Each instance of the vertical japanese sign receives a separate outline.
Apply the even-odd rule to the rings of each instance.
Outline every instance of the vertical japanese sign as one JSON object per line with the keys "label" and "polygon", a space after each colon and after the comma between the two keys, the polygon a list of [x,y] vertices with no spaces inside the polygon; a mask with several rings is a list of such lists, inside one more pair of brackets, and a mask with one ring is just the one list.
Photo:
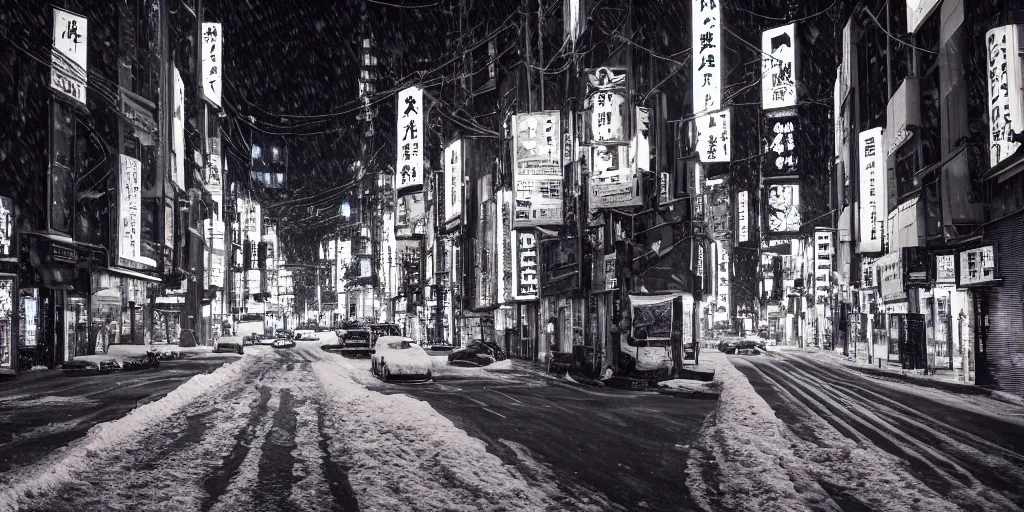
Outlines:
{"label": "vertical japanese sign", "polygon": [[456,221],[461,218],[463,206],[463,168],[463,144],[461,139],[452,142],[444,149],[444,181],[445,185],[439,192],[444,195],[445,223]]}
{"label": "vertical japanese sign", "polygon": [[53,8],[53,40],[51,52],[51,88],[67,96],[82,105],[86,105],[87,75],[87,26],[88,22],[86,18],[58,8]]}
{"label": "vertical japanese sign", "polygon": [[730,111],[728,109],[706,114],[696,118],[695,122],[697,131],[697,150],[700,161],[705,163],[720,162],[729,162],[731,158],[730,129]]}
{"label": "vertical japanese sign", "polygon": [[1021,67],[1018,51],[1019,46],[1017,26],[1011,25],[991,29],[987,32],[986,39],[988,66],[988,98],[990,153],[990,166],[994,166],[1003,161],[1017,150],[1021,144],[1011,141],[1011,132],[1024,132],[1024,120],[1022,120]]}
{"label": "vertical japanese sign", "polygon": [[718,0],[692,0],[692,48],[694,53],[692,61],[693,93],[693,111],[697,113],[717,110],[721,108],[721,76],[720,72],[721,50],[721,21]]}
{"label": "vertical japanese sign", "polygon": [[397,138],[396,191],[400,191],[411,187],[422,186],[424,182],[423,159],[423,113],[422,108],[423,90],[417,87],[410,87],[398,93],[396,109],[397,115]]}
{"label": "vertical japanese sign", "polygon": [[155,267],[155,260],[140,255],[141,241],[141,164],[139,160],[125,155],[120,155],[120,167],[118,217],[118,257],[122,259]]}
{"label": "vertical japanese sign", "polygon": [[185,104],[184,83],[176,65],[173,69],[173,77],[174,87],[173,92],[172,135],[172,150],[174,157],[172,163],[174,167],[170,176],[171,182],[180,188],[184,188],[185,184],[185,154],[184,121]]}
{"label": "vertical japanese sign", "polygon": [[220,23],[202,23],[201,69],[202,77],[201,77],[203,97],[217,107],[221,107],[222,75],[222,36]]}
{"label": "vertical japanese sign", "polygon": [[762,32],[762,105],[765,110],[780,108],[794,107],[797,103],[797,97],[795,77],[796,49],[795,24],[784,26]]}
{"label": "vertical japanese sign", "polygon": [[815,231],[815,246],[813,247],[814,263],[814,295],[817,297],[828,295],[831,288],[832,263],[834,247],[833,246],[833,237],[831,232],[823,231]]}
{"label": "vertical japanese sign", "polygon": [[562,224],[563,178],[561,160],[561,141],[558,110],[515,115],[513,121],[514,151],[513,156],[515,196],[515,208],[514,227]]}
{"label": "vertical japanese sign", "polygon": [[513,261],[514,265],[513,276],[515,280],[514,291],[514,299],[521,301],[537,300],[539,287],[538,273],[538,246],[535,233],[527,231],[514,231],[515,239]]}
{"label": "vertical japanese sign", "polygon": [[935,283],[954,283],[956,279],[955,262],[955,256],[952,254],[945,254],[943,255],[936,255],[935,258],[936,265],[935,278]]}
{"label": "vertical japanese sign", "polygon": [[14,287],[13,278],[0,278],[0,368],[13,369],[13,335]]}
{"label": "vertical japanese sign", "polygon": [[208,157],[206,162],[206,175],[207,187],[217,204],[215,220],[222,220],[223,204],[223,185],[221,163],[221,138],[212,136],[209,140],[209,146]]}
{"label": "vertical japanese sign", "polygon": [[511,302],[513,293],[512,288],[513,277],[512,270],[512,256],[513,252],[512,241],[513,194],[511,190],[502,189],[497,192],[496,238],[497,244],[496,249],[496,264],[495,269],[497,285],[497,303],[502,304]]}
{"label": "vertical japanese sign", "polygon": [[885,166],[886,158],[883,150],[883,128],[874,128],[859,133],[859,193],[859,252],[866,253],[881,252],[883,248],[882,242],[885,225],[885,211],[879,207],[886,204],[885,181]]}
{"label": "vertical japanese sign", "polygon": [[13,203],[10,198],[0,196],[0,258],[9,258],[13,256],[13,246],[14,236],[13,232],[14,220],[14,214]]}
{"label": "vertical japanese sign", "polygon": [[625,79],[625,70],[602,67],[587,71],[587,83],[588,94],[584,104],[588,121],[586,125],[586,141],[592,143],[627,143],[627,137],[625,121],[626,114]]}
{"label": "vertical japanese sign", "polygon": [[749,241],[748,205],[748,191],[739,191],[737,194],[737,203],[736,207],[737,211],[737,221],[738,225],[737,234],[737,241],[741,243]]}
{"label": "vertical japanese sign", "polygon": [[766,117],[765,122],[765,155],[763,173],[768,176],[788,176],[797,174],[797,155],[795,145],[795,131],[798,124],[798,118],[795,114],[778,117]]}
{"label": "vertical japanese sign", "polygon": [[767,198],[765,205],[766,222],[768,234],[775,235],[794,234],[799,232],[801,226],[799,184],[788,183],[786,184],[772,184],[767,187]]}

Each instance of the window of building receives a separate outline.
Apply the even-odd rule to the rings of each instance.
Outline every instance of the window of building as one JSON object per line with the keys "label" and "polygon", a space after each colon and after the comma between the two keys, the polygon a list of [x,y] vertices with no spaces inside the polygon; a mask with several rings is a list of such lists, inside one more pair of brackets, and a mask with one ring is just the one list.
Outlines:
{"label": "window of building", "polygon": [[39,333],[39,328],[38,324],[39,316],[39,292],[38,288],[21,288],[19,294],[19,342],[22,346],[33,347],[37,345]]}

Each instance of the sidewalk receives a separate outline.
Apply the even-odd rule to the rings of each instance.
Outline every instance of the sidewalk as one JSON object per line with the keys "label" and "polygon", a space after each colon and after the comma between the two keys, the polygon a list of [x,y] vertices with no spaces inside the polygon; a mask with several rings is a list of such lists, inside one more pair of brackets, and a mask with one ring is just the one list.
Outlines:
{"label": "sidewalk", "polygon": [[872,378],[899,382],[946,391],[952,393],[986,397],[1013,405],[1024,406],[1024,398],[1015,395],[978,386],[970,383],[954,380],[956,370],[938,370],[936,374],[930,375],[925,375],[914,370],[906,370],[893,366],[885,366],[879,367],[845,357],[836,352],[814,348],[802,349],[795,347],[775,351],[802,353],[827,364],[837,364],[861,373]]}

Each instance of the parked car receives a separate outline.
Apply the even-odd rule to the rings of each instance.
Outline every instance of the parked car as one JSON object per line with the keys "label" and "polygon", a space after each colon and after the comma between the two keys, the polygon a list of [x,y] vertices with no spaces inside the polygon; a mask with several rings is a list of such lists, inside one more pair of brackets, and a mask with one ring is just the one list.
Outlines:
{"label": "parked car", "polygon": [[371,357],[371,373],[385,382],[396,379],[409,380],[423,380],[428,381],[432,379],[432,361],[423,349],[412,339],[400,336],[380,336],[376,341]]}
{"label": "parked car", "polygon": [[495,343],[476,340],[465,347],[454,350],[448,355],[448,364],[456,366],[486,366],[495,362],[507,359],[507,355],[502,348]]}
{"label": "parked car", "polygon": [[291,348],[296,346],[296,341],[288,337],[279,337],[272,342],[273,348]]}
{"label": "parked car", "polygon": [[223,336],[214,341],[213,347],[215,352],[233,352],[242,355],[243,353],[243,346],[245,343],[244,339],[240,336]]}
{"label": "parked car", "polygon": [[757,349],[763,352],[767,352],[766,343],[763,339],[753,338],[747,338],[745,339],[736,339],[723,342],[724,346],[720,344],[719,350],[727,354],[736,354],[744,351]]}

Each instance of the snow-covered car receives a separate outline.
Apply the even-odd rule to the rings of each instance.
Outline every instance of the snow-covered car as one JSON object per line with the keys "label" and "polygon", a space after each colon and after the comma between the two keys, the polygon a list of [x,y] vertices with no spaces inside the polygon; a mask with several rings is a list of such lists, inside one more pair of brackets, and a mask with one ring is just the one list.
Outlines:
{"label": "snow-covered car", "polygon": [[233,352],[240,355],[243,354],[243,348],[244,342],[242,336],[223,336],[214,341],[214,352]]}
{"label": "snow-covered car", "polygon": [[485,342],[480,340],[476,340],[465,347],[452,351],[448,356],[448,364],[454,366],[486,366],[498,361],[507,359],[507,355],[501,347],[492,342]]}
{"label": "snow-covered car", "polygon": [[274,340],[272,344],[273,348],[291,348],[296,346],[296,342],[292,339],[287,337],[279,338]]}
{"label": "snow-covered car", "polygon": [[384,381],[395,380],[424,380],[428,381],[432,379],[432,362],[429,356],[420,345],[410,338],[399,336],[380,336],[376,341],[371,357],[371,373]]}

